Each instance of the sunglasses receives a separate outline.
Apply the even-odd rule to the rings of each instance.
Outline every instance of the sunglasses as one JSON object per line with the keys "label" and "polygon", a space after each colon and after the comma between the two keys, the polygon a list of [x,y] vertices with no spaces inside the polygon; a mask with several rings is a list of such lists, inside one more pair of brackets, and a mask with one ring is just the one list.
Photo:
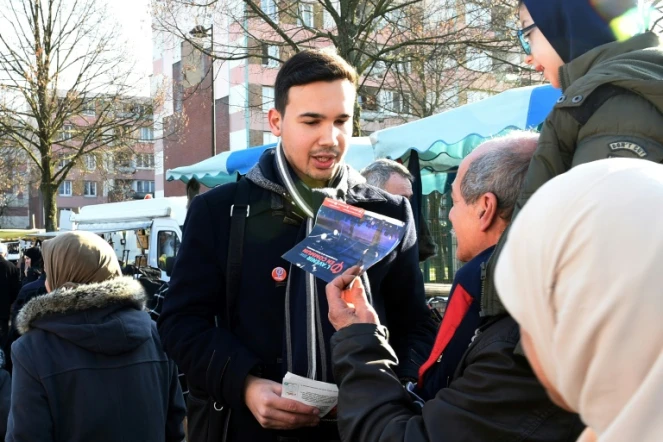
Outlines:
{"label": "sunglasses", "polygon": [[531,49],[530,44],[528,40],[528,36],[531,31],[538,25],[533,24],[522,29],[517,31],[517,35],[521,45],[526,55],[531,55]]}

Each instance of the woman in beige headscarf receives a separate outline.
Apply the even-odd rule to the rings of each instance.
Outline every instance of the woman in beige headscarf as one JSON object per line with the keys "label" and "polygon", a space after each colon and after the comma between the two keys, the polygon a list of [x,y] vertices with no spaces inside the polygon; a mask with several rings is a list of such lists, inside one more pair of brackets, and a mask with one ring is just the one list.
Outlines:
{"label": "woman in beige headscarf", "polygon": [[135,440],[154,442],[181,441],[183,436],[184,405],[176,368],[162,350],[155,324],[144,310],[145,294],[139,282],[122,276],[112,247],[97,235],[85,232],[70,232],[44,243],[43,255],[49,293],[33,298],[22,307],[17,317],[17,329],[23,335],[12,344],[13,363],[12,396],[6,441],[102,441]]}
{"label": "woman in beige headscarf", "polygon": [[608,159],[577,167],[547,183],[535,194],[515,220],[497,267],[496,282],[502,302],[521,326],[522,343],[535,371],[553,399],[564,408],[577,412],[589,427],[580,440],[607,442],[663,442],[663,165],[631,159]]}

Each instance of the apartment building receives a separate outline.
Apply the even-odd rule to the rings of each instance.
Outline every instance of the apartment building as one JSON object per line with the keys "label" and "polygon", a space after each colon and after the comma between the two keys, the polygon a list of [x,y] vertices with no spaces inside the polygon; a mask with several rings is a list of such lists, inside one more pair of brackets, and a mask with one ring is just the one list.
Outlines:
{"label": "apartment building", "polygon": [[[189,42],[163,30],[155,30],[153,44],[153,96],[161,98],[155,106],[155,126],[163,126],[163,131],[155,131],[155,196],[185,195],[185,186],[180,182],[165,182],[165,170],[195,163],[227,150],[236,150],[275,142],[265,118],[274,101],[274,82],[281,62],[289,58],[291,50],[277,42],[270,44],[274,32],[263,24],[247,21],[241,24],[233,23],[227,14],[220,14],[203,26],[193,20],[189,23],[184,19],[177,23],[180,32],[192,28],[188,34],[197,36],[195,42],[208,50],[213,41],[215,51],[236,48],[237,60],[212,62]],[[444,67],[454,84],[445,85],[443,97],[435,96],[436,105],[426,109],[429,115],[469,102],[478,101],[510,86],[520,77],[508,78],[506,71],[494,64],[491,55],[469,47],[466,52],[447,62]],[[379,62],[369,72],[377,78],[364,77],[359,93],[359,102],[362,110],[361,121],[363,135],[425,115],[422,108],[432,99],[432,92],[422,97],[379,76],[381,70],[387,69],[384,63]],[[297,4],[297,18],[284,16],[276,0],[260,0],[261,9],[272,21],[283,21],[283,29],[329,29],[334,26],[330,13],[322,9],[318,2],[302,1]],[[433,16],[426,19],[435,26],[448,22],[451,27],[460,20],[486,23],[492,21],[491,13],[469,1],[451,0],[426,0],[425,7],[435,6]],[[414,61],[402,67],[411,71],[423,68]],[[324,40],[316,40],[315,47],[326,46]],[[242,2],[237,2],[238,13],[236,17],[241,15]],[[249,57],[244,56],[247,52],[246,48],[253,48]],[[339,1],[331,1],[334,7],[339,8]],[[165,136],[170,129],[174,136]],[[212,133],[216,135],[214,144]]]}

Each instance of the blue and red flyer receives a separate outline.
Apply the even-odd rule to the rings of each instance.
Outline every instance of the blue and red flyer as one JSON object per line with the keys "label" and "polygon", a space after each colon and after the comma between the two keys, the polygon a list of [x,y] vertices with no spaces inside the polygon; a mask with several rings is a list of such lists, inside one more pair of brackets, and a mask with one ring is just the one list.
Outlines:
{"label": "blue and red flyer", "polygon": [[393,251],[402,239],[404,232],[404,223],[398,220],[352,206],[340,201],[326,198],[318,212],[315,224],[309,236],[285,254],[283,258],[326,282],[330,282],[345,270],[356,265],[363,266],[365,271]]}

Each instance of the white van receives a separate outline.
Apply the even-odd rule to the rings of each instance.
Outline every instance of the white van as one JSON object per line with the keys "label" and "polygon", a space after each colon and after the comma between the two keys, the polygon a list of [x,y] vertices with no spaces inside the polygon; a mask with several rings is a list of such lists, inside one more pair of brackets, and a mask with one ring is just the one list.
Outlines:
{"label": "white van", "polygon": [[82,230],[97,233],[109,242],[113,247],[121,264],[147,265],[161,270],[163,280],[168,281],[166,266],[176,255],[182,238],[182,228],[186,214],[187,197],[168,197],[84,206],[78,214],[71,212],[61,215],[61,231],[72,230]]}

